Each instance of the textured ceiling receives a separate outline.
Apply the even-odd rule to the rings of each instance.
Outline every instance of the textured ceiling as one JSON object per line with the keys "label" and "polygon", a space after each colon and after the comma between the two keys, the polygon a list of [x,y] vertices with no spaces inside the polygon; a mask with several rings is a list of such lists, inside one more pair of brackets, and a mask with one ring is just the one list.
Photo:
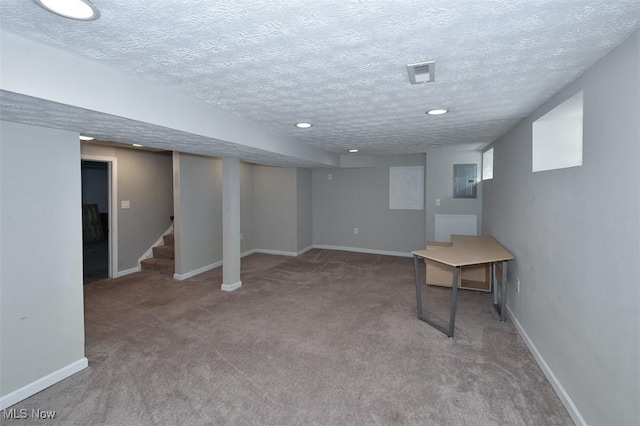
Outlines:
{"label": "textured ceiling", "polygon": [[[157,84],[174,89],[257,123],[275,132],[331,152],[342,153],[355,146],[363,154],[424,153],[430,144],[477,148],[494,141],[633,32],[640,27],[640,0],[464,0],[396,1],[248,0],[207,1],[201,0],[92,0],[102,13],[99,21],[79,22],[58,17],[25,0],[0,0],[1,29],[84,56]],[[405,64],[436,60],[436,83],[409,85]],[[121,141],[158,137],[157,130],[145,135],[146,126],[128,122],[131,128],[105,129],[105,136]],[[431,108],[449,108],[449,115],[434,117],[424,115]],[[296,121],[311,121],[315,126],[305,131],[294,128]],[[186,143],[199,143],[184,136],[177,144]]]}
{"label": "textured ceiling", "polygon": [[317,167],[322,165],[297,158],[218,140],[213,141],[209,138],[168,128],[107,114],[101,113],[4,91],[0,91],[0,112],[3,120],[64,130],[82,128],[86,134],[100,135],[103,140],[127,144],[138,143],[148,147],[218,157],[237,157],[252,163],[286,167]]}

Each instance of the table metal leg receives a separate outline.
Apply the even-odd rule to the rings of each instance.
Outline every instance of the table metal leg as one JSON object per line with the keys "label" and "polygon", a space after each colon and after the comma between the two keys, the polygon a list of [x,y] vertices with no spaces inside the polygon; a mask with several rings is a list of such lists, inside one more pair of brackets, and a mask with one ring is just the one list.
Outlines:
{"label": "table metal leg", "polygon": [[450,311],[449,332],[447,333],[448,337],[452,338],[454,334],[454,329],[455,317],[457,305],[457,300],[458,284],[460,272],[461,268],[459,266],[454,268],[453,280],[452,287],[452,294],[450,307]]}
{"label": "table metal leg", "polygon": [[502,292],[500,316],[500,320],[504,322],[506,318],[506,314],[507,292],[507,261],[503,261],[502,266]]}
{"label": "table metal leg", "polygon": [[493,301],[494,305],[498,305],[498,284],[496,276],[496,262],[492,262],[490,265],[490,272],[491,276],[490,277],[492,285]]}
{"label": "table metal leg", "polygon": [[[505,321],[506,317],[507,284],[507,261],[502,261],[502,280],[500,285],[500,289],[498,289],[496,273],[495,271],[497,264],[495,261],[492,268],[493,269],[494,291],[494,306],[496,310],[500,316],[500,321]],[[498,290],[500,290],[500,296],[498,301]]]}
{"label": "table metal leg", "polygon": [[415,273],[416,287],[417,305],[418,317],[421,318],[422,316],[422,307],[421,286],[420,269],[419,264],[420,262],[418,256],[414,255],[414,263]]}
{"label": "table metal leg", "polygon": [[454,334],[455,317],[457,302],[458,283],[460,271],[460,267],[455,267],[454,270],[452,288],[452,294],[450,306],[450,319],[448,329],[435,322],[429,318],[423,315],[421,288],[422,281],[421,277],[419,256],[414,255],[414,262],[416,285],[417,308],[418,312],[418,318],[432,326],[448,336],[449,338],[453,338]]}

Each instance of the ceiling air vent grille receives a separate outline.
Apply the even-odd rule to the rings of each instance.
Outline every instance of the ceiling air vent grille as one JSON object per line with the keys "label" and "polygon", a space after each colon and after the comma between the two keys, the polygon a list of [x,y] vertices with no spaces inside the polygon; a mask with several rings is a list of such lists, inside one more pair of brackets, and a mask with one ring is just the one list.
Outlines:
{"label": "ceiling air vent grille", "polygon": [[411,84],[419,84],[433,82],[435,81],[435,61],[428,61],[430,62],[425,62],[407,65],[407,68]]}

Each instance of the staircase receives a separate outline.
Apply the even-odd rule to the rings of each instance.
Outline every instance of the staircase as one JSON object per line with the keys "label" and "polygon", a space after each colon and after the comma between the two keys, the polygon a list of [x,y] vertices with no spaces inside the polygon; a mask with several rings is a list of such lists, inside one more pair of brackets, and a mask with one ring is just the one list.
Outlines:
{"label": "staircase", "polygon": [[174,233],[170,233],[163,236],[163,245],[153,247],[153,257],[148,259],[143,260],[140,262],[142,271],[154,272],[173,275],[175,271],[174,242]]}

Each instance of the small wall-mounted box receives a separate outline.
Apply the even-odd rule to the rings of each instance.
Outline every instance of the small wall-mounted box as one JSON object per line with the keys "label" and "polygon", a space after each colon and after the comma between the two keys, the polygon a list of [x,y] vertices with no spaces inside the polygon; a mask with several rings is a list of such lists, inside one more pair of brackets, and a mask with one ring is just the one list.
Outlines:
{"label": "small wall-mounted box", "polygon": [[473,199],[477,198],[477,164],[453,164],[453,198],[464,198]]}

